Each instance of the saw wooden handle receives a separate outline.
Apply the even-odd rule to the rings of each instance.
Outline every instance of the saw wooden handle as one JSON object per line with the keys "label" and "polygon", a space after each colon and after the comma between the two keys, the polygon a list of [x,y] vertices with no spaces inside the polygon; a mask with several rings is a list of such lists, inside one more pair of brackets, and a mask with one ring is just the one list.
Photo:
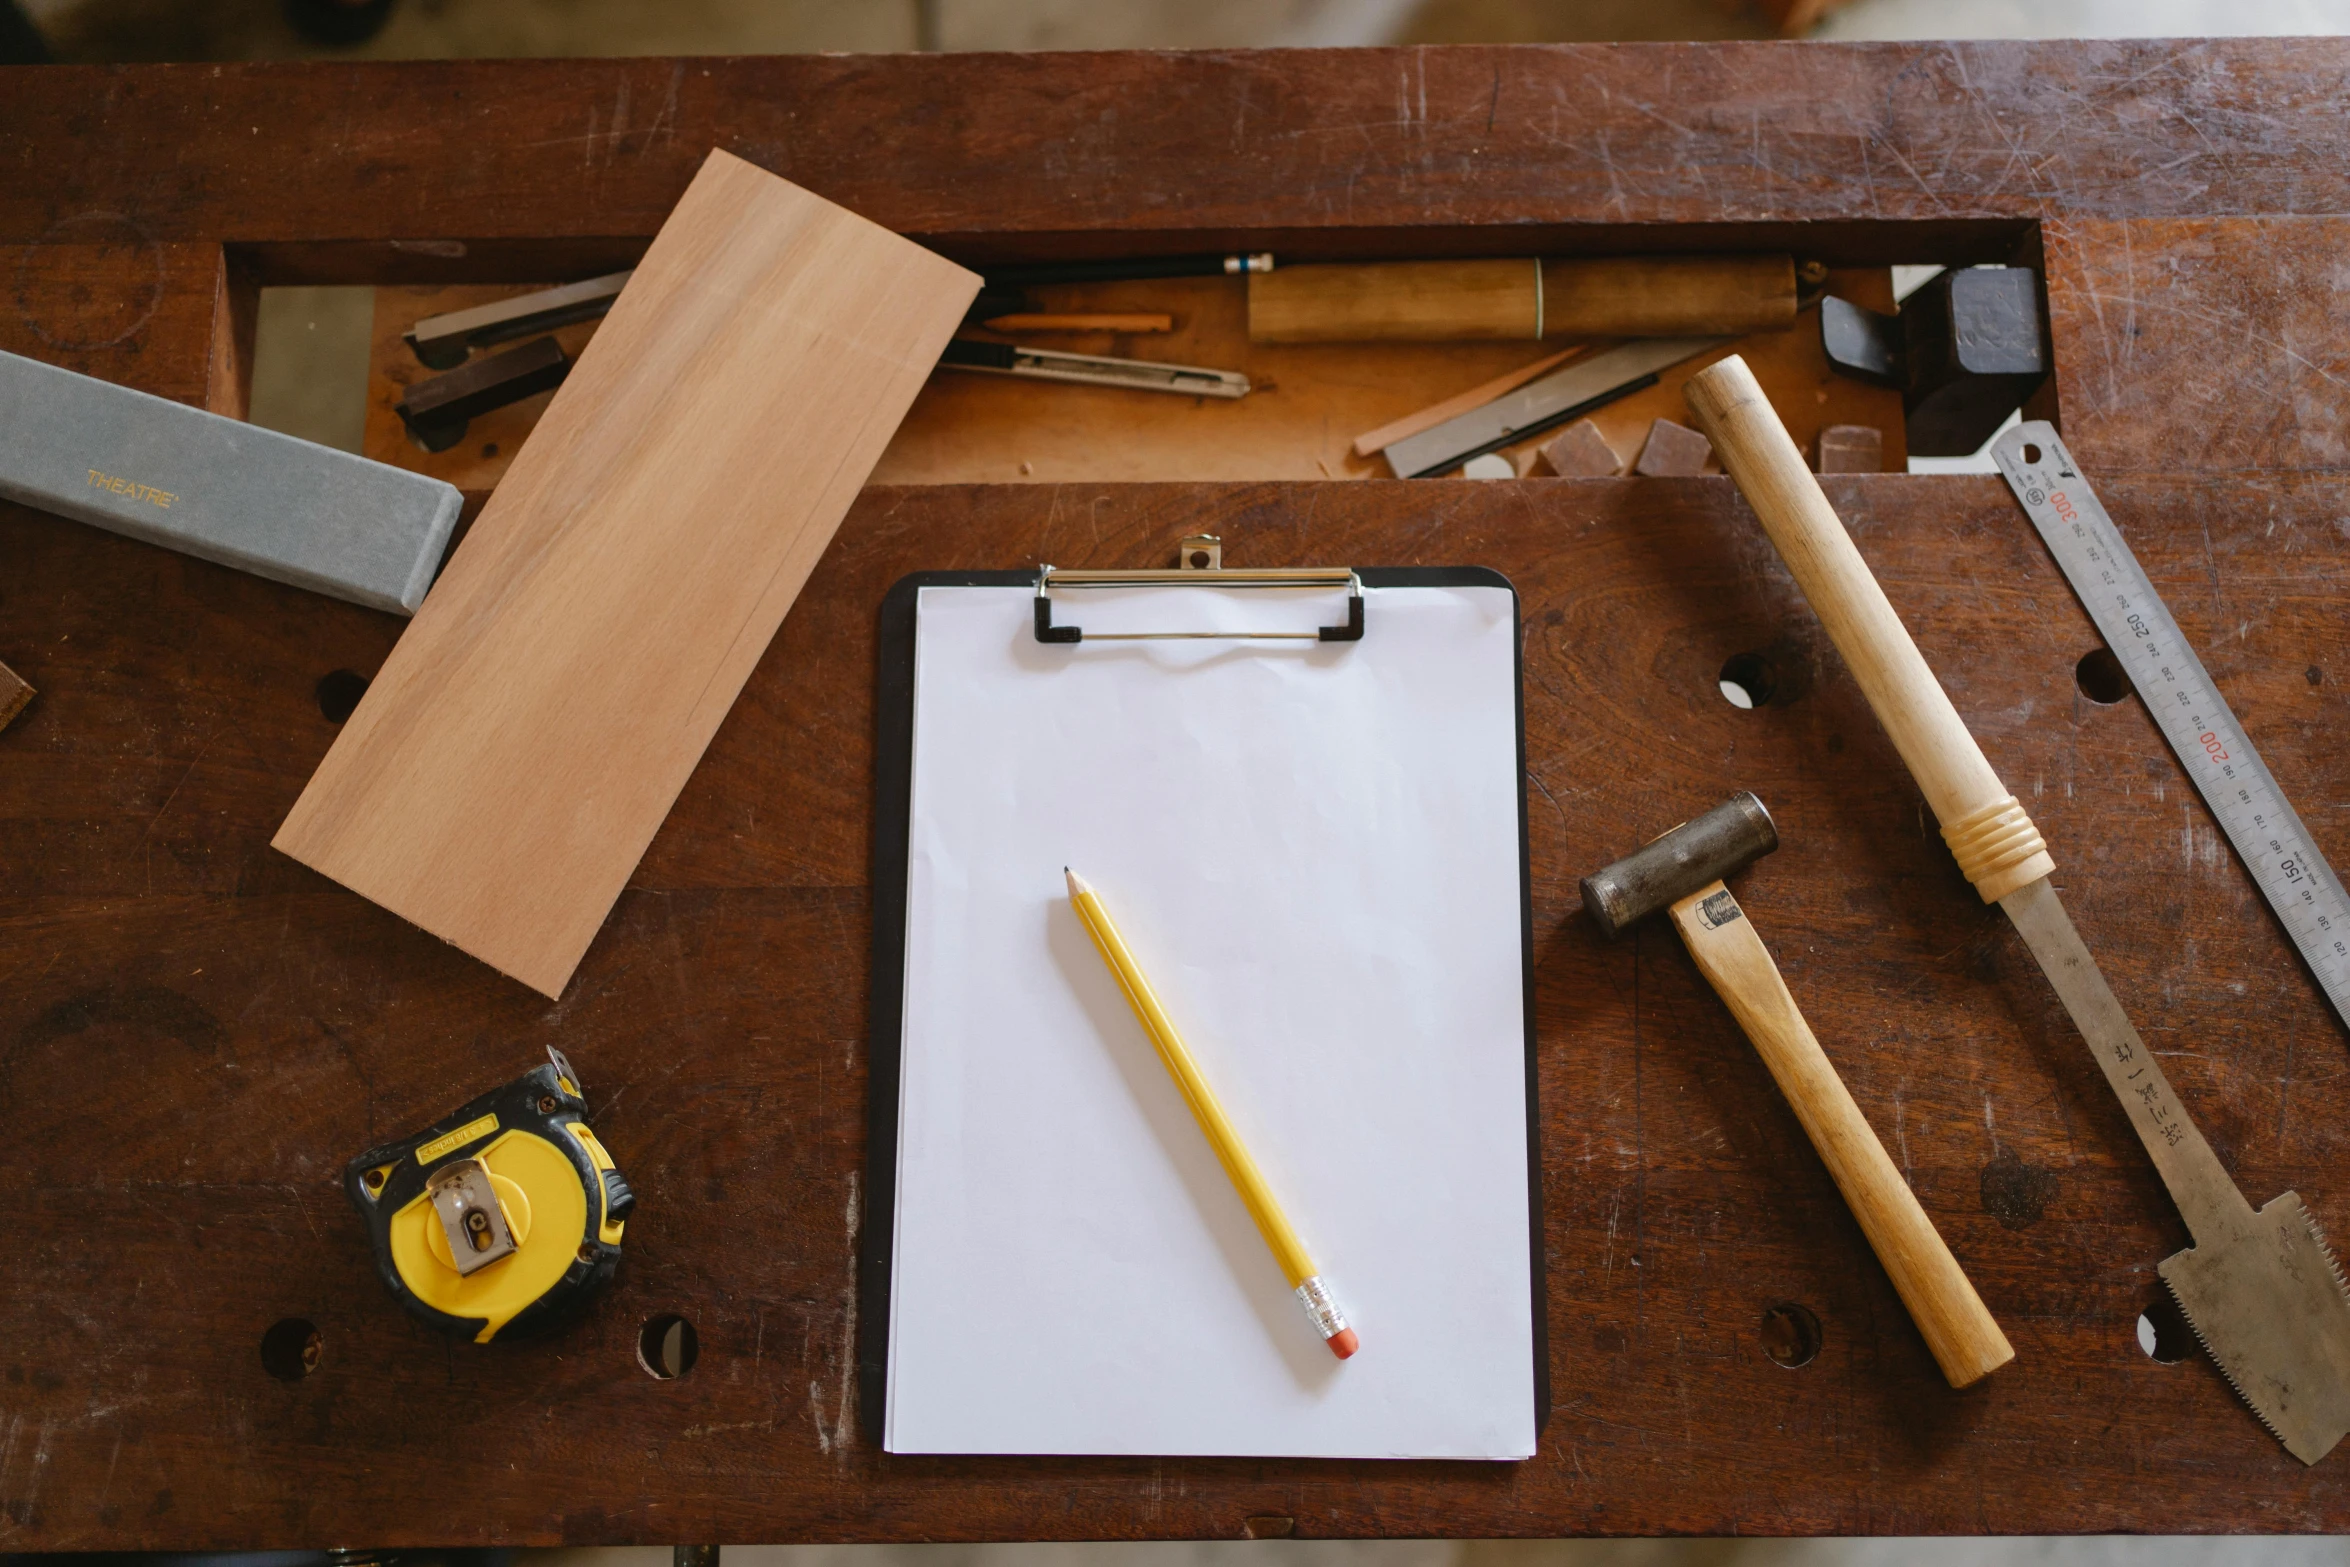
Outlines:
{"label": "saw wooden handle", "polygon": [[1674,904],[1669,913],[1699,968],[1733,1013],[1768,1068],[1859,1223],[1951,1387],[1964,1387],[2011,1361],[2015,1353],[1826,1057],[1784,984],[1776,965],[1732,896],[1719,881]]}
{"label": "saw wooden handle", "polygon": [[1961,869],[1987,904],[2054,871],[2053,861],[2029,816],[1998,778],[1889,602],[1745,362],[1735,354],[1696,374],[1684,385],[1685,400],[1795,578],[1934,811]]}

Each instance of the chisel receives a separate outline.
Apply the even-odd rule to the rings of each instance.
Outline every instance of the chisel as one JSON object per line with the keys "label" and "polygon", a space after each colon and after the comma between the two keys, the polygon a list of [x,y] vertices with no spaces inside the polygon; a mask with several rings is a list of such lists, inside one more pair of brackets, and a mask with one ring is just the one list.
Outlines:
{"label": "chisel", "polygon": [[2044,971],[2119,1098],[2196,1242],[2161,1263],[2159,1270],[2199,1337],[2236,1390],[2296,1457],[2314,1465],[2350,1430],[2350,1291],[2312,1217],[2290,1191],[2255,1212],[2190,1119],[2080,940],[2050,880],[2055,865],[2027,813],[2002,785],[1888,601],[1744,361],[1734,354],[1690,379],[1685,399],[1805,595],[1924,794],[1961,869],[1985,901],[2000,904]]}

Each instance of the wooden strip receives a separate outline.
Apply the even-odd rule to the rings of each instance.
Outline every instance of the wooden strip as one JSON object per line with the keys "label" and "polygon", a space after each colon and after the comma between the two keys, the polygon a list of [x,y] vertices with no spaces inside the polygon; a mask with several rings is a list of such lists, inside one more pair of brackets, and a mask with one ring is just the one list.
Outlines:
{"label": "wooden strip", "polygon": [[1173,331],[1174,322],[1171,314],[1160,312],[1131,313],[1014,313],[991,318],[984,323],[988,330],[1003,333],[1042,332],[1164,333]]}
{"label": "wooden strip", "polygon": [[30,702],[35,693],[33,688],[4,664],[0,664],[0,729],[5,729]]}
{"label": "wooden strip", "polygon": [[939,257],[720,150],[710,155],[536,430],[272,842],[281,850],[552,997],[563,987],[967,307],[979,279]]}
{"label": "wooden strip", "polygon": [[1591,345],[1577,344],[1358,436],[1352,448],[1358,458],[1374,457],[1388,445],[1481,406],[1585,352]]}

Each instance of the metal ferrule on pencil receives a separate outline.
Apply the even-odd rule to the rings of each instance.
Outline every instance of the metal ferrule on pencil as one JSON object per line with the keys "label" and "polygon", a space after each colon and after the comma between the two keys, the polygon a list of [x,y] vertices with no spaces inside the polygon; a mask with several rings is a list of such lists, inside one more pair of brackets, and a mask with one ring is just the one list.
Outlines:
{"label": "metal ferrule on pencil", "polygon": [[1325,1343],[1348,1329],[1349,1324],[1323,1276],[1316,1274],[1306,1278],[1296,1286],[1295,1293],[1309,1320]]}

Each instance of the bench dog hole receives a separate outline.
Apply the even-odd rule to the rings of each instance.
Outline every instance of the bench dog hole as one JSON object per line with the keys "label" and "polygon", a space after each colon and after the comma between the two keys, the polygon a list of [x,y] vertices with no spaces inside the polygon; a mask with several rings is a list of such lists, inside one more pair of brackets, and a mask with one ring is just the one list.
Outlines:
{"label": "bench dog hole", "polygon": [[2152,1298],[2136,1319],[2135,1330],[2138,1347],[2152,1360],[2165,1365],[2176,1364],[2192,1356],[2198,1348],[2193,1331],[2176,1302],[2166,1293]]}
{"label": "bench dog hole", "polygon": [[1765,1353],[1777,1364],[1788,1369],[1799,1368],[1813,1361],[1822,1347],[1823,1331],[1819,1318],[1809,1308],[1797,1303],[1782,1303],[1766,1309],[1761,1320],[1762,1342]]}
{"label": "bench dog hole", "polygon": [[1725,662],[1718,677],[1718,687],[1725,700],[1735,707],[1750,710],[1765,707],[1776,693],[1778,685],[1776,670],[1769,656],[1756,652],[1743,652],[1735,655]]}
{"label": "bench dog hole", "polygon": [[289,1383],[301,1381],[319,1367],[323,1354],[323,1335],[310,1319],[290,1317],[274,1322],[262,1335],[259,1351],[263,1368],[275,1378]]}
{"label": "bench dog hole", "polygon": [[671,1379],[681,1377],[691,1370],[698,1358],[698,1336],[690,1320],[673,1313],[663,1313],[648,1319],[640,1331],[638,1342],[638,1360],[645,1370],[656,1378]]}
{"label": "bench dog hole", "polygon": [[2120,660],[2109,648],[2100,647],[2079,658],[2075,670],[2076,684],[2081,693],[2091,701],[2101,705],[2111,705],[2123,701],[2130,695],[2132,687]]}
{"label": "bench dog hole", "polygon": [[322,715],[330,722],[340,724],[349,718],[368,688],[369,680],[349,669],[337,669],[320,678],[315,689],[315,696]]}

